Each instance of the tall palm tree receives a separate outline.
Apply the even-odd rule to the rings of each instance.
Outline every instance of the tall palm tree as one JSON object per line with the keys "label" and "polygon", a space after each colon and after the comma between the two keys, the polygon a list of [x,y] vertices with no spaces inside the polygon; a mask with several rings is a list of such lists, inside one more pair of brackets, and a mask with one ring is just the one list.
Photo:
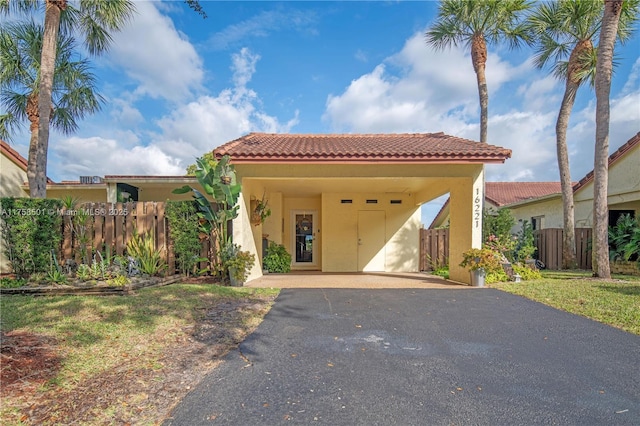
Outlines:
{"label": "tall palm tree", "polygon": [[51,105],[56,57],[57,43],[59,32],[66,34],[78,33],[84,37],[84,44],[91,56],[101,54],[108,49],[112,40],[110,32],[117,31],[132,17],[135,10],[133,2],[129,0],[79,0],[70,4],[65,0],[0,0],[0,12],[7,14],[12,9],[24,12],[35,11],[44,5],[44,30],[40,63],[40,77],[38,95],[39,130],[37,143],[30,144],[27,173],[31,196],[35,198],[46,198],[46,173],[49,130],[52,106]]}
{"label": "tall palm tree", "polygon": [[591,0],[562,0],[540,4],[528,19],[536,36],[536,53],[534,60],[537,67],[542,68],[551,64],[552,73],[558,78],[565,81],[565,90],[556,123],[556,142],[558,166],[560,177],[563,206],[563,269],[573,269],[577,267],[573,192],[566,138],[569,119],[578,89],[587,79],[593,84],[595,69],[595,51],[593,40],[599,31],[603,8],[602,3]]}
{"label": "tall palm tree", "polygon": [[487,143],[488,113],[488,93],[485,74],[485,68],[487,57],[487,44],[497,44],[506,40],[511,48],[518,47],[523,42],[531,42],[529,31],[523,19],[523,13],[531,7],[532,2],[528,0],[442,0],[439,6],[436,22],[426,32],[427,43],[439,50],[460,45],[471,46],[471,57],[477,80],[481,113],[480,120],[480,142]]}
{"label": "tall palm tree", "polygon": [[[31,139],[30,145],[37,144],[39,128],[39,99],[38,95],[40,70],[40,61],[43,38],[43,27],[31,21],[26,22],[14,22],[0,27],[0,101],[3,106],[0,116],[0,139],[13,140],[14,133],[26,121],[30,122]],[[96,79],[91,71],[87,60],[78,57],[74,38],[68,35],[58,39],[54,79],[52,87],[52,108],[51,125],[67,135],[78,129],[77,120],[100,109],[103,98],[95,92]]]}
{"label": "tall palm tree", "polygon": [[609,102],[613,64],[614,50],[616,39],[624,28],[625,20],[629,25],[638,19],[639,7],[639,0],[605,0],[597,57],[595,82],[596,102],[596,125],[594,167],[594,209],[592,265],[594,276],[605,278],[611,278],[609,259],[608,228],[608,162],[610,107]]}

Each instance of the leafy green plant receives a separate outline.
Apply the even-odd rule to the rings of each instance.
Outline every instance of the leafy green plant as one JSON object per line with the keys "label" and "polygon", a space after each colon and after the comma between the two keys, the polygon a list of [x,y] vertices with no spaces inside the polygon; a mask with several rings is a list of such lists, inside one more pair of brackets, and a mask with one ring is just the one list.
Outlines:
{"label": "leafy green plant", "polygon": [[488,274],[492,272],[497,272],[502,271],[500,259],[500,254],[488,248],[477,249],[476,247],[463,252],[463,260],[459,266],[467,268],[472,271],[474,270],[483,269]]}
{"label": "leafy green plant", "polygon": [[271,211],[268,205],[268,201],[264,193],[261,199],[255,201],[255,205],[251,213],[251,220],[254,225],[258,225],[262,223],[271,215]]}
{"label": "leafy green plant", "polygon": [[236,183],[236,177],[234,167],[230,164],[231,158],[226,155],[216,162],[203,157],[196,159],[197,168],[194,173],[198,181],[208,195],[212,197],[216,204],[216,208],[212,207],[211,202],[206,196],[196,189],[187,185],[171,191],[176,194],[182,194],[191,192],[198,208],[199,224],[200,231],[204,233],[211,242],[211,250],[209,254],[210,270],[222,274],[223,270],[221,257],[214,247],[221,248],[228,240],[227,222],[238,216],[239,207],[238,200],[242,185]]}
{"label": "leafy green plant", "polygon": [[144,235],[140,235],[135,232],[127,245],[127,254],[132,257],[137,261],[140,272],[149,275],[157,275],[164,271],[167,266],[159,250],[156,250],[155,245],[155,237],[150,233]]}
{"label": "leafy green plant", "polygon": [[86,264],[80,264],[77,269],[76,272],[76,277],[81,280],[86,281],[92,278],[92,271],[90,266]]}
{"label": "leafy green plant", "polygon": [[253,266],[255,262],[255,255],[247,251],[237,251],[237,253],[231,258],[226,261],[225,266],[229,271],[230,275],[235,281],[240,283],[245,281],[248,275],[250,270]]}
{"label": "leafy green plant", "polygon": [[522,227],[518,233],[516,238],[515,257],[515,262],[523,262],[532,258],[538,248],[534,245],[534,236],[532,226],[527,220],[523,220]]}
{"label": "leafy green plant", "polygon": [[434,275],[440,276],[446,279],[450,278],[449,277],[449,270],[448,266],[441,266],[432,271],[431,273]]}
{"label": "leafy green plant", "polygon": [[509,277],[508,276],[504,270],[500,269],[501,270],[494,270],[486,273],[485,278],[485,283],[488,284],[499,282],[504,282],[509,281]]}
{"label": "leafy green plant", "polygon": [[115,277],[111,278],[106,281],[107,285],[114,286],[125,286],[129,284],[130,283],[130,279],[124,275],[116,275]]}
{"label": "leafy green plant", "polygon": [[57,251],[62,237],[62,218],[59,213],[63,203],[59,200],[47,199],[13,198],[0,198],[0,234],[3,241],[2,247],[14,273],[19,276],[24,276],[36,272],[49,272],[51,250]]}
{"label": "leafy green plant", "polygon": [[515,262],[514,255],[516,247],[516,239],[511,235],[511,230],[515,223],[515,221],[509,209],[502,209],[498,210],[488,209],[483,213],[483,238],[484,246],[499,253],[511,262]]}
{"label": "leafy green plant", "polygon": [[539,270],[530,267],[525,265],[517,264],[513,264],[512,266],[514,273],[520,275],[522,281],[542,279],[542,275]]}
{"label": "leafy green plant", "polygon": [[1,278],[0,279],[0,288],[18,288],[23,287],[27,285],[27,280],[23,278],[17,278],[3,277]]}
{"label": "leafy green plant", "polygon": [[609,227],[610,260],[616,260],[633,261],[638,260],[640,263],[640,217],[634,219],[628,214],[622,214],[619,218],[615,226]]}
{"label": "leafy green plant", "polygon": [[291,269],[291,262],[292,258],[283,245],[271,242],[267,248],[263,262],[264,268],[271,273],[288,273]]}
{"label": "leafy green plant", "polygon": [[200,253],[202,245],[199,238],[198,219],[198,210],[196,204],[192,201],[169,201],[166,205],[165,214],[168,220],[170,237],[173,243],[173,249],[176,256],[176,261],[180,272],[187,275],[197,272],[195,269],[200,261]]}

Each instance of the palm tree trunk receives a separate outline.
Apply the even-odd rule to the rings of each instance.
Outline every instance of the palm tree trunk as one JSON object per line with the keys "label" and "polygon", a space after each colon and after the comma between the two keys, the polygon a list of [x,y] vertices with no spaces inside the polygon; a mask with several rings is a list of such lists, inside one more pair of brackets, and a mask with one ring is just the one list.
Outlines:
{"label": "palm tree trunk", "polygon": [[38,138],[37,147],[30,146],[29,153],[28,171],[27,175],[29,180],[30,194],[32,198],[46,198],[47,166],[47,158],[52,98],[52,91],[54,75],[58,33],[60,20],[61,9],[66,8],[66,0],[47,0],[46,5],[43,40],[40,69],[40,80],[38,92],[38,103],[39,117]]}
{"label": "palm tree trunk", "polygon": [[575,234],[574,203],[572,182],[570,173],[569,158],[566,139],[566,135],[570,116],[579,84],[573,82],[571,78],[568,78],[560,110],[558,116],[556,126],[557,159],[560,177],[563,207],[563,230],[562,265],[563,269],[577,269]]}
{"label": "palm tree trunk", "polygon": [[485,73],[485,67],[487,56],[486,42],[482,34],[478,34],[473,37],[471,49],[471,54],[474,70],[476,74],[479,94],[480,110],[480,143],[487,143],[488,115],[488,92]]}
{"label": "palm tree trunk", "polygon": [[594,276],[602,278],[611,278],[609,259],[608,234],[608,153],[609,149],[610,93],[614,47],[623,0],[605,0],[605,6],[597,52],[595,88],[597,102],[596,107],[596,133],[594,163],[594,209],[592,265]]}

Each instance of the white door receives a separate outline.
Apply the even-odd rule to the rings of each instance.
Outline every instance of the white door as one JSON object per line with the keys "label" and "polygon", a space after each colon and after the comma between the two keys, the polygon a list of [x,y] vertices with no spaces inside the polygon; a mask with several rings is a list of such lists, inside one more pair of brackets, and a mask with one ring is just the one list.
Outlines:
{"label": "white door", "polygon": [[358,270],[365,272],[385,272],[385,211],[358,211]]}
{"label": "white door", "polygon": [[317,266],[317,250],[316,233],[318,225],[317,220],[317,211],[292,211],[292,245],[293,249],[292,258],[292,266],[299,267],[307,267],[312,268]]}

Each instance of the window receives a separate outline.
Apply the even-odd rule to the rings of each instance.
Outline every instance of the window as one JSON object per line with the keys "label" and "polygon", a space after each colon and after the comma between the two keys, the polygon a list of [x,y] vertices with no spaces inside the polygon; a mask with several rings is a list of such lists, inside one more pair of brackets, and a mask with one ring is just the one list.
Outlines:
{"label": "window", "polygon": [[535,217],[531,217],[531,222],[532,230],[538,230],[543,229],[543,222],[544,216],[537,216]]}

